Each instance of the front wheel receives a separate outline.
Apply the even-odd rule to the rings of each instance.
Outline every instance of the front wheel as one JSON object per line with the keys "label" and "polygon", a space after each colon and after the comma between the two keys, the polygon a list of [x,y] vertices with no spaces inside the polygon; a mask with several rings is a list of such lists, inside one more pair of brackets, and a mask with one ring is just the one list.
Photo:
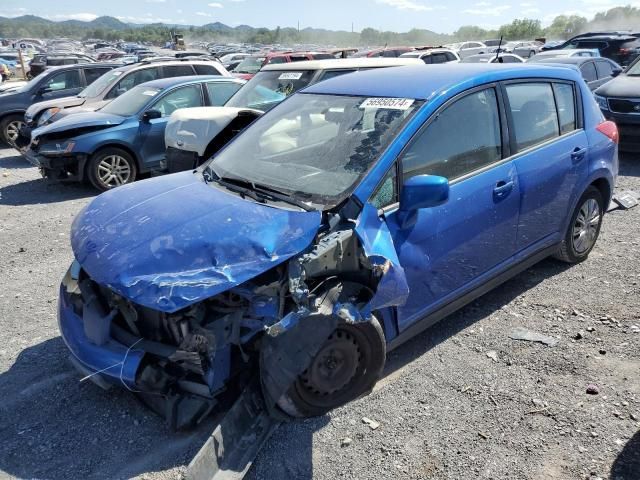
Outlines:
{"label": "front wheel", "polygon": [[588,256],[595,245],[601,228],[604,212],[604,201],[599,190],[593,186],[589,186],[580,199],[572,215],[571,220],[564,238],[556,255],[557,258],[568,263],[578,263],[584,261]]}
{"label": "front wheel", "polygon": [[298,378],[283,397],[278,401],[278,405],[287,413],[295,417],[320,416],[370,391],[377,381],[385,364],[386,344],[382,327],[374,316],[371,321],[355,324],[340,324],[324,343],[309,366]]}
{"label": "front wheel", "polygon": [[128,152],[118,148],[108,148],[98,152],[92,156],[87,167],[87,176],[92,185],[100,191],[104,191],[109,190],[118,186],[133,182],[136,178],[137,172],[136,162]]}
{"label": "front wheel", "polygon": [[9,146],[14,147],[15,143],[18,138],[20,130],[24,124],[23,119],[23,115],[19,114],[15,114],[13,115],[9,115],[3,119],[0,123],[0,135],[3,142]]}

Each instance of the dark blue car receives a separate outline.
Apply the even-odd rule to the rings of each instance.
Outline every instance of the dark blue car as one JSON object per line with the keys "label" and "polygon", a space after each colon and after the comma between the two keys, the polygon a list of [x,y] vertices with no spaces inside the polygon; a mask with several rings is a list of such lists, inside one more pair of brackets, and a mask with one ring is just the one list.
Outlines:
{"label": "dark blue car", "polygon": [[139,394],[179,426],[201,416],[258,374],[266,407],[273,415],[316,416],[371,390],[383,368],[387,352],[520,271],[551,255],[571,264],[585,260],[593,248],[618,174],[616,125],[605,120],[577,71],[558,67],[460,64],[402,67],[355,73],[321,82],[291,96],[256,121],[199,169],[127,185],[96,197],[73,221],[71,241],[75,259],[60,288],[59,327],[76,366],[99,385],[118,384]]}
{"label": "dark blue car", "polygon": [[222,106],[246,82],[232,77],[214,76],[189,76],[167,78],[144,83],[131,89],[97,111],[77,113],[65,117],[51,124],[32,130],[30,146],[24,155],[33,164],[41,168],[44,176],[65,181],[81,181],[86,178],[99,190],[107,190],[133,181],[140,175],[157,168],[165,156],[164,131],[169,117],[176,109],[206,106]]}
{"label": "dark blue car", "polygon": [[34,103],[78,94],[88,85],[101,76],[118,65],[104,63],[102,64],[92,64],[70,65],[58,67],[52,67],[17,90],[11,90],[0,94],[0,141],[12,146],[14,145],[24,121],[24,115],[27,109]]}

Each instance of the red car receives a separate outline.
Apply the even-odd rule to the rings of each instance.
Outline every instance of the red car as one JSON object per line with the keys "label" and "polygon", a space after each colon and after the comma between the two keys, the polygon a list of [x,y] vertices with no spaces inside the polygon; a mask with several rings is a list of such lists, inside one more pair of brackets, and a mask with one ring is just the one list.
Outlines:
{"label": "red car", "polygon": [[236,77],[247,80],[251,79],[262,67],[268,64],[274,64],[295,62],[299,61],[332,59],[336,58],[331,53],[323,52],[273,52],[271,53],[254,55],[247,57],[237,66],[230,72]]}

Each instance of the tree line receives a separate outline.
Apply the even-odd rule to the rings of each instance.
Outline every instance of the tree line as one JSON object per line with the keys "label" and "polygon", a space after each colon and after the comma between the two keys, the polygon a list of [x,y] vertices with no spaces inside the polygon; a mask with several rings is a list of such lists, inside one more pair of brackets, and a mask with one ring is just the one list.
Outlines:
{"label": "tree line", "polygon": [[[556,17],[548,27],[543,28],[540,19],[517,19],[494,30],[488,30],[472,25],[462,26],[452,34],[440,34],[429,30],[416,28],[403,33],[364,28],[360,33],[308,28],[301,30],[293,28],[254,28],[245,26],[233,28],[218,23],[201,26],[177,26],[177,30],[184,34],[187,41],[224,42],[238,42],[268,44],[313,44],[351,46],[382,45],[428,45],[449,43],[454,41],[477,40],[502,37],[506,40],[544,38],[562,40],[582,32],[597,29],[615,29],[640,28],[640,8],[628,6],[613,8],[595,15],[593,21],[578,15],[561,15]],[[135,26],[123,23],[112,17],[102,17],[92,22],[69,21],[65,22],[54,22],[33,16],[25,16],[18,19],[0,18],[0,37],[7,38],[33,37],[44,38],[102,39],[110,41],[147,42],[159,45],[170,40],[170,31],[176,27],[163,24],[155,24]]]}

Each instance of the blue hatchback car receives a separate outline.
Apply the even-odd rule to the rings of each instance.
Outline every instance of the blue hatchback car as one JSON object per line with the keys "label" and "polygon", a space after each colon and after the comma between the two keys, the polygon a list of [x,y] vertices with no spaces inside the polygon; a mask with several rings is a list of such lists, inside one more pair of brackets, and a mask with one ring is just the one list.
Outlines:
{"label": "blue hatchback car", "polygon": [[66,181],[80,181],[87,179],[98,189],[103,191],[134,181],[139,175],[156,169],[165,156],[164,131],[169,117],[176,109],[206,106],[222,106],[246,82],[231,77],[213,76],[184,76],[166,78],[152,81],[136,86],[97,111],[69,115],[53,123],[33,130],[30,144],[24,155],[31,163],[41,168],[44,176]]}
{"label": "blue hatchback car", "polygon": [[617,129],[604,119],[588,88],[576,71],[558,67],[461,64],[406,67],[354,73],[319,83],[295,94],[260,118],[199,169],[128,185],[100,195],[75,218],[71,239],[75,259],[61,286],[59,308],[60,330],[76,366],[99,385],[119,384],[141,395],[180,426],[210,410],[217,401],[258,374],[268,410],[297,417],[319,415],[371,390],[382,370],[386,352],[543,258],[553,255],[571,264],[585,260],[594,246],[617,176]]}

